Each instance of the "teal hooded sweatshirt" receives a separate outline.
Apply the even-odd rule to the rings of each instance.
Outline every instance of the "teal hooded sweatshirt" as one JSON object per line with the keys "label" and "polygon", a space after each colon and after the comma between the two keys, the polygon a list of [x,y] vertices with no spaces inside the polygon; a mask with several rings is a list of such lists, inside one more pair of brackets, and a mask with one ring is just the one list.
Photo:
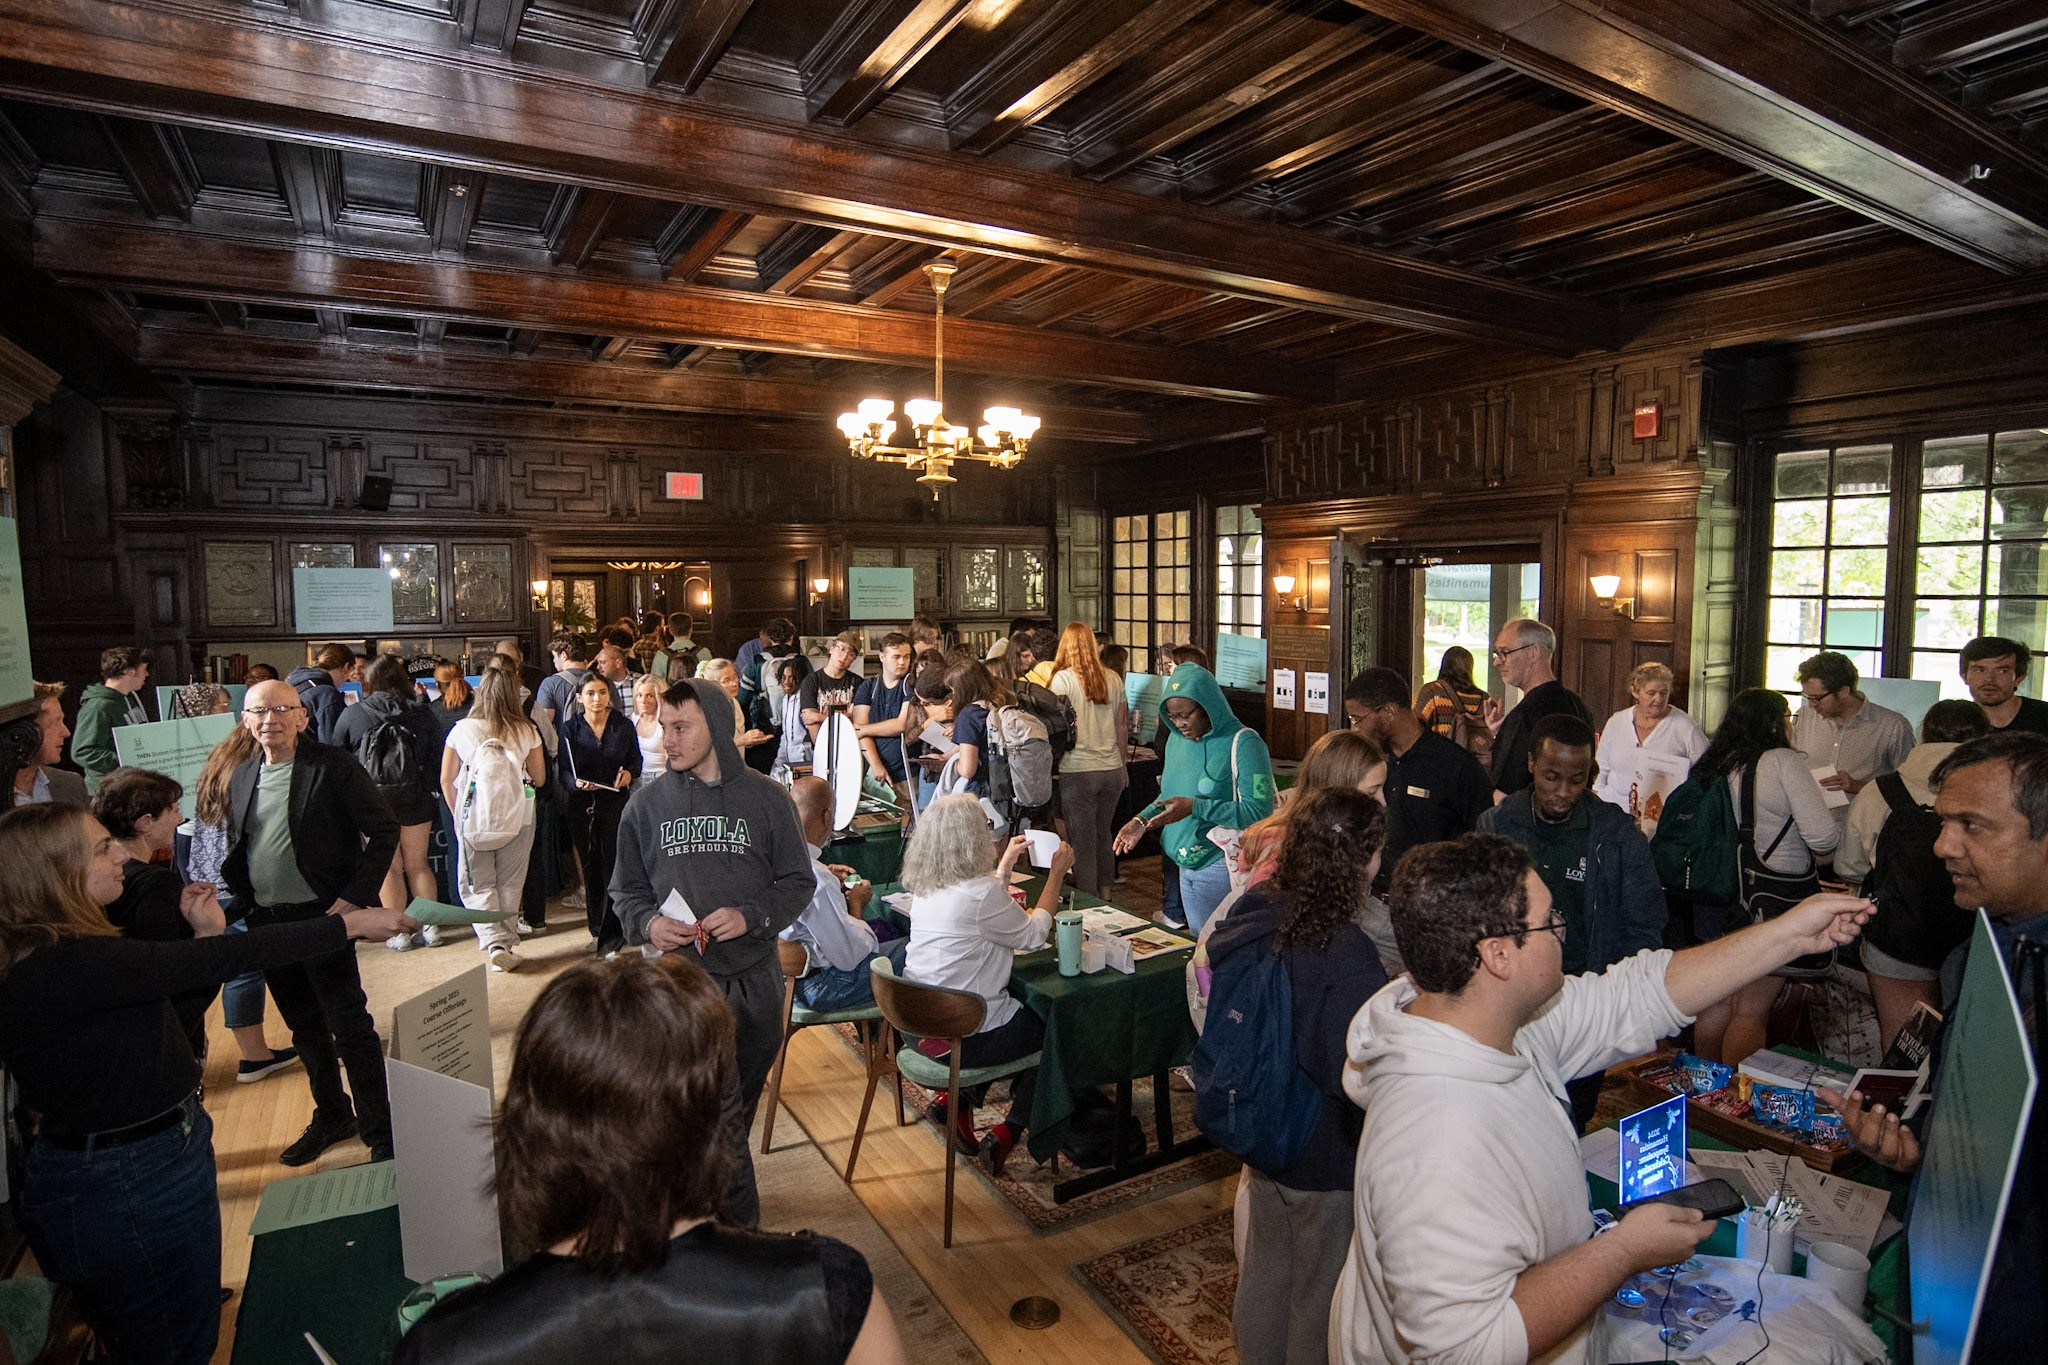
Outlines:
{"label": "teal hooded sweatshirt", "polygon": [[[1212,672],[1197,665],[1181,663],[1166,681],[1162,702],[1178,696],[1194,701],[1208,717],[1210,729],[1199,739],[1189,740],[1169,724],[1159,798],[1138,814],[1147,821],[1163,810],[1167,799],[1178,796],[1193,798],[1191,816],[1167,826],[1161,833],[1162,848],[1181,868],[1203,868],[1223,854],[1207,836],[1211,828],[1242,829],[1274,813],[1276,790],[1269,753],[1262,738],[1236,718]],[[1235,782],[1232,775],[1232,750],[1236,753]]]}

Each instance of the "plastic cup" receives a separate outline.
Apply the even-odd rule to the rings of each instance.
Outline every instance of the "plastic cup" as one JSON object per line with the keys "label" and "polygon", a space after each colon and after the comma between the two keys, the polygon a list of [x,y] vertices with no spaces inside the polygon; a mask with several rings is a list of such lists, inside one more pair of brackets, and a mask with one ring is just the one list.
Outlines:
{"label": "plastic cup", "polygon": [[1083,919],[1078,910],[1061,910],[1054,917],[1059,974],[1070,977],[1079,975],[1082,969],[1083,941]]}
{"label": "plastic cup", "polygon": [[1854,1316],[1862,1316],[1871,1263],[1865,1254],[1849,1246],[1833,1242],[1815,1242],[1809,1246],[1805,1278],[1831,1292]]}

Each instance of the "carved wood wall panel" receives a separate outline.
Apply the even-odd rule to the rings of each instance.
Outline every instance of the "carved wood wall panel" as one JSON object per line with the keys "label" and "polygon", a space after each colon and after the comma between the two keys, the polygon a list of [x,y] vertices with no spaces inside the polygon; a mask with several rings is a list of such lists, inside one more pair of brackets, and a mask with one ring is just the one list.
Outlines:
{"label": "carved wood wall panel", "polygon": [[389,508],[394,511],[478,513],[485,510],[478,495],[474,449],[466,443],[373,435],[367,441],[367,473],[389,477],[394,481]]}
{"label": "carved wood wall panel", "polygon": [[508,446],[512,461],[510,511],[516,516],[552,517],[571,516],[603,516],[609,512],[606,463],[603,451],[572,447],[548,447],[520,444]]}
{"label": "carved wood wall panel", "polygon": [[277,511],[295,510],[309,513],[331,507],[337,491],[330,475],[330,453],[326,439],[317,435],[218,427],[212,434],[209,458],[202,471],[213,505],[223,508]]}

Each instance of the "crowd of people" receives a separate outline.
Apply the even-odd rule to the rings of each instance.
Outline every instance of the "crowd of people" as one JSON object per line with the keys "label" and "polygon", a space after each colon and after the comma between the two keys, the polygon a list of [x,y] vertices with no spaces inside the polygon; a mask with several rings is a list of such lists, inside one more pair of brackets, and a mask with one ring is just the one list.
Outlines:
{"label": "crowd of people", "polygon": [[[870,673],[860,632],[841,634],[814,669],[781,618],[726,660],[696,644],[686,615],[554,638],[544,676],[507,640],[472,683],[452,664],[415,679],[402,660],[327,645],[286,678],[256,681],[195,782],[190,820],[174,778],[109,760],[118,727],[146,720],[147,651],[110,648],[81,707],[69,772],[61,685],[36,683],[34,716],[0,730],[0,767],[14,797],[0,824],[0,1053],[34,1122],[20,1209],[40,1266],[77,1293],[107,1360],[205,1362],[218,1339],[220,1230],[209,1122],[199,1094],[208,1009],[220,993],[244,1081],[303,1066],[314,1115],[278,1160],[295,1167],[356,1136],[376,1161],[394,1154],[381,1050],[352,939],[408,950],[440,939],[404,913],[439,892],[428,839],[446,821],[454,899],[508,916],[474,931],[492,969],[517,972],[521,936],[545,930],[553,860],[569,861],[590,955],[546,984],[522,1023],[497,1128],[497,1191],[516,1268],[435,1308],[398,1348],[406,1363],[596,1356],[651,1362],[680,1337],[756,1358],[897,1362],[903,1347],[864,1259],[830,1237],[765,1235],[747,1135],[783,1036],[781,941],[804,947],[803,1004],[823,1011],[871,1003],[876,970],[981,996],[984,1016],[959,1058],[970,1069],[1037,1053],[1045,1024],[1008,986],[1013,952],[1045,944],[1063,883],[1109,896],[1125,859],[1158,836],[1164,920],[1197,936],[1191,1006],[1204,1027],[1211,991],[1265,960],[1285,970],[1299,1082],[1320,1107],[1283,1162],[1248,1163],[1241,1180],[1235,1337],[1244,1362],[1599,1359],[1597,1309],[1629,1274],[1683,1259],[1710,1229],[1694,1211],[1649,1205],[1593,1238],[1577,1146],[1608,1066],[1686,1031],[1700,1056],[1735,1064],[1760,1047],[1785,971],[1855,950],[1886,1042],[1920,1004],[1946,1005],[1980,905],[2015,964],[2048,925],[2048,705],[2020,696],[2031,652],[1996,636],[1970,642],[1958,662],[1972,698],[1933,705],[1919,728],[1864,695],[1850,659],[1824,651],[1798,665],[1801,709],[1765,687],[1736,693],[1710,736],[1674,705],[1671,670],[1644,663],[1603,725],[1557,677],[1555,633],[1534,619],[1508,622],[1490,650],[1491,677],[1516,703],[1476,686],[1470,653],[1454,648],[1419,692],[1394,668],[1362,671],[1282,793],[1270,753],[1193,646],[1167,650],[1157,728],[1142,734],[1122,674],[1128,654],[1084,625],[1023,622],[992,652],[945,646],[928,622],[881,636]],[[908,934],[874,911],[871,885],[827,858],[833,791],[805,769],[843,715],[870,783],[913,817],[902,868]],[[1726,804],[1740,874],[1732,896],[1660,872],[1678,822],[1658,826],[1686,788]],[[985,1085],[926,1116],[996,1175],[1028,1130],[1036,1069],[1013,1076],[1001,1121],[979,1128]],[[1916,1128],[1855,1095],[1828,1094],[1858,1146],[1902,1172],[1922,1159]],[[2039,1220],[2018,1220],[1993,1268],[1995,1287],[2040,1283]],[[1037,904],[1011,896],[1010,873],[1038,830],[1055,833]],[[2039,1311],[2010,1292],[1978,1340],[2021,1346]],[[227,690],[200,682],[175,694],[177,715],[224,713]],[[2042,1199],[2039,1104],[2015,1198]],[[1132,760],[1159,758],[1157,797],[1128,801]],[[265,992],[292,1033],[288,1049],[264,1040]]]}

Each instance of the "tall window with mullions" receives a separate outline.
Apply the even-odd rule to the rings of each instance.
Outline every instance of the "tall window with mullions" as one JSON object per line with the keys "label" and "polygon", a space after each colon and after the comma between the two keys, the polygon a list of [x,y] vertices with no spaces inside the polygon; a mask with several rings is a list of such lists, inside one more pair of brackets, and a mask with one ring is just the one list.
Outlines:
{"label": "tall window with mullions", "polygon": [[[1945,695],[1965,695],[1957,674],[1957,651],[1974,636],[1993,635],[2017,640],[2038,651],[2048,642],[2048,433],[2036,429],[1927,440],[1921,444],[1918,462],[1920,481],[1916,526],[1915,580],[1912,586],[1912,677],[1942,682]],[[2020,686],[2025,695],[2042,696],[2044,666],[2037,663]]]}
{"label": "tall window with mullions", "polygon": [[1796,690],[1795,672],[1798,662],[1823,648],[1844,652],[1864,674],[1882,675],[1892,493],[1893,448],[1889,443],[1782,452],[1776,456],[1773,481],[1770,571],[1764,685],[1784,691]]}
{"label": "tall window with mullions", "polygon": [[1217,580],[1216,615],[1218,631],[1257,637],[1262,634],[1263,585],[1261,581],[1262,549],[1262,527],[1252,505],[1233,505],[1216,508],[1216,566]]}
{"label": "tall window with mullions", "polygon": [[1190,558],[1190,512],[1178,511],[1115,517],[1112,522],[1111,610],[1113,639],[1129,647],[1131,669],[1151,671],[1162,651],[1189,641],[1192,589]]}

